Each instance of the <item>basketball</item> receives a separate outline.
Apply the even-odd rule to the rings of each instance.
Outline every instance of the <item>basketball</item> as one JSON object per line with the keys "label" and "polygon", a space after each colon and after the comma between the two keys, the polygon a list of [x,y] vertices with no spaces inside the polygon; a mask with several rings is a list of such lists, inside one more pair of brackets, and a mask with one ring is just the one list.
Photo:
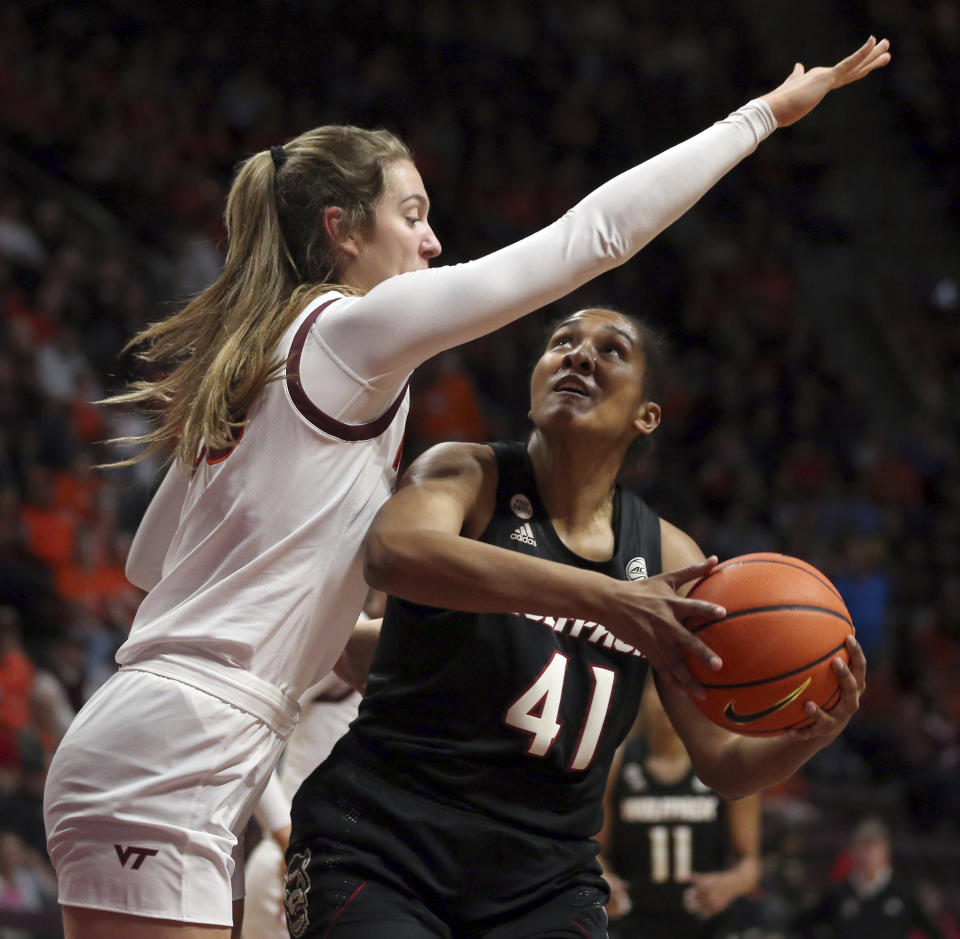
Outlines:
{"label": "basketball", "polygon": [[753,736],[772,736],[812,724],[803,707],[809,699],[828,711],[839,699],[840,689],[830,661],[837,656],[849,663],[845,641],[854,631],[849,613],[836,587],[815,567],[797,558],[774,553],[755,553],[726,560],[695,586],[689,596],[723,605],[727,612],[724,618],[692,625],[691,630],[724,661],[722,669],[716,673],[700,660],[687,655],[687,665],[706,691],[706,699],[693,701],[709,719],[732,732]]}

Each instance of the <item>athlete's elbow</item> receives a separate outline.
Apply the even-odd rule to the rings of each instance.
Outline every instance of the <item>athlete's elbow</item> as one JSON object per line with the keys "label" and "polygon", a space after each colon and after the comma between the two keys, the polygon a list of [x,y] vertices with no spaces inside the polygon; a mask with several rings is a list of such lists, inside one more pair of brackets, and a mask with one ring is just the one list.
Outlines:
{"label": "athlete's elbow", "polygon": [[702,760],[693,760],[693,769],[698,779],[705,785],[726,801],[734,801],[753,794],[757,791],[757,787],[751,784],[751,780],[747,777],[729,772],[720,761]]}
{"label": "athlete's elbow", "polygon": [[364,544],[363,567],[365,580],[370,587],[388,593],[397,593],[397,588],[402,582],[404,578],[403,554],[394,538],[375,527],[368,534]]}

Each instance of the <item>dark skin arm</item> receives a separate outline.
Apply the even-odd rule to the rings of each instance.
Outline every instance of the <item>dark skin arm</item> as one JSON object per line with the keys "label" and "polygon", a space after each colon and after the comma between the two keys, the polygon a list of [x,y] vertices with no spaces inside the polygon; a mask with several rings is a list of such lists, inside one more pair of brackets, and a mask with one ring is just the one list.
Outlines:
{"label": "dark skin arm", "polygon": [[[837,657],[832,664],[841,689],[840,700],[828,713],[809,700],[804,707],[814,723],[808,728],[769,738],[753,738],[731,733],[708,720],[686,696],[676,693],[671,683],[656,674],[657,687],[671,722],[684,743],[699,778],[726,799],[739,799],[790,778],[811,756],[831,743],[841,732],[859,708],[859,700],[865,688],[866,660],[858,642],[852,636],[847,639],[850,666]],[[668,523],[661,522],[663,565],[691,564],[704,555],[689,536]]]}
{"label": "dark skin arm", "polygon": [[683,598],[676,589],[707,574],[717,562],[701,558],[684,568],[639,582],[621,581],[593,572],[528,556],[476,541],[492,516],[497,484],[496,462],[491,448],[473,444],[443,444],[428,451],[411,466],[393,497],[380,509],[365,543],[365,575],[370,586],[416,603],[476,612],[512,612],[579,617],[604,624],[615,636],[639,649],[680,693],[696,693],[700,687],[682,658],[685,650],[716,666],[720,660],[682,625],[685,619],[717,615],[715,605]]}

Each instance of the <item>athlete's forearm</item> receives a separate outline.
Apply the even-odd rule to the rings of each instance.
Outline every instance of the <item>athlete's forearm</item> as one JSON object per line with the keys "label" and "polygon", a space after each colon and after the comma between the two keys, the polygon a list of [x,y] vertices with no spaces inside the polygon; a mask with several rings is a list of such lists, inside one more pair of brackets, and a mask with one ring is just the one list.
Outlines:
{"label": "athlete's forearm", "polygon": [[788,735],[772,738],[755,738],[731,733],[708,720],[690,700],[659,680],[657,686],[672,724],[683,741],[699,779],[726,799],[737,800],[782,782],[794,775],[807,760],[831,741],[822,737],[797,740]]}
{"label": "athlete's forearm", "polygon": [[[349,370],[367,381],[390,373],[405,377],[414,367],[439,352],[483,335],[559,298],[607,270],[625,262],[697,202],[723,176],[751,152],[777,125],[767,105],[755,100],[699,134],[625,172],[591,193],[557,222],[523,240],[471,263],[408,273],[384,281],[364,297],[346,304],[334,304],[318,326],[323,342]],[[364,342],[355,341],[361,329]]]}
{"label": "athlete's forearm", "polygon": [[783,782],[792,777],[809,759],[830,741],[823,739],[796,740],[786,735],[774,738],[754,738],[729,733],[717,726],[712,746],[694,746],[698,751],[697,756],[691,755],[697,774],[705,783],[727,799],[739,799]]}
{"label": "athlete's forearm", "polygon": [[597,573],[508,551],[498,547],[446,532],[424,529],[397,533],[374,528],[368,537],[365,548],[365,577],[370,586],[415,603],[470,612],[511,612],[580,617],[598,622],[615,607],[611,597],[619,582]]}

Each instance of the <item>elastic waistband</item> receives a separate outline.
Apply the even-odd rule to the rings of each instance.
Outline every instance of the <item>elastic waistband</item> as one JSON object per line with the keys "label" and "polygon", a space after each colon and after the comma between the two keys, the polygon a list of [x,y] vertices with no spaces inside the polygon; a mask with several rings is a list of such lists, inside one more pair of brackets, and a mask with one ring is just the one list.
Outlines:
{"label": "elastic waistband", "polygon": [[226,666],[216,661],[172,653],[162,653],[148,659],[121,666],[120,671],[142,671],[181,682],[213,696],[252,715],[266,724],[280,736],[289,737],[301,716],[300,708],[296,700],[282,690],[244,669]]}

